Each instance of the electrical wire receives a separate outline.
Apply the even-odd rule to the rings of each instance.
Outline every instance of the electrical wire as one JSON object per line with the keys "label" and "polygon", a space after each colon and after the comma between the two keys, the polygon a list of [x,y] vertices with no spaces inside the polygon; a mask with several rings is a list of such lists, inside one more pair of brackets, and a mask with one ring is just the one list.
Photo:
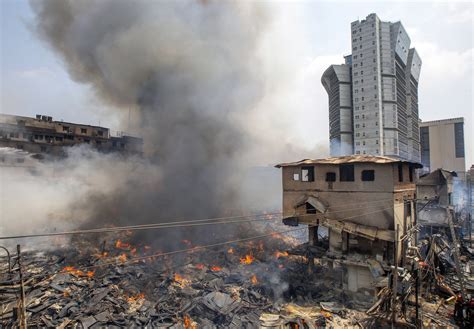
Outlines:
{"label": "electrical wire", "polygon": [[[275,212],[271,213],[265,213],[250,215],[245,215],[222,217],[199,219],[194,220],[178,221],[158,223],[105,228],[101,228],[69,231],[45,233],[30,234],[7,236],[0,236],[0,240],[17,239],[44,237],[75,235],[94,233],[107,233],[125,231],[130,231],[152,229],[158,229],[180,227],[187,227],[209,225],[235,223],[240,223],[256,221],[262,221],[279,218],[273,218],[276,216],[283,214],[283,212]],[[356,204],[361,205],[365,205],[365,206],[347,209],[342,209],[328,212],[322,214],[329,214],[376,207],[374,206],[368,206],[368,204],[378,203],[384,201],[393,201],[393,199],[387,199],[385,200],[381,200],[362,202]],[[247,219],[251,217],[259,218],[264,216],[268,217],[263,219]],[[226,221],[228,219],[241,219],[243,220]],[[348,203],[343,206],[349,205]]]}

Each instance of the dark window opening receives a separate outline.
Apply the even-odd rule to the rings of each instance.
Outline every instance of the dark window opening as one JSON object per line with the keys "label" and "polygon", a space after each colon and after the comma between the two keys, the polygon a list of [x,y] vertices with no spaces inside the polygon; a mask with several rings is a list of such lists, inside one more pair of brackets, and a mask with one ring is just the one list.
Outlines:
{"label": "dark window opening", "polygon": [[413,166],[409,166],[409,181],[412,182],[413,182],[414,176],[414,170]]}
{"label": "dark window opening", "polygon": [[335,182],[336,180],[336,173],[332,172],[327,172],[326,175],[326,181],[329,182]]}
{"label": "dark window opening", "polygon": [[399,163],[398,166],[398,178],[399,182],[403,182],[403,164]]}
{"label": "dark window opening", "polygon": [[340,181],[354,181],[354,165],[350,164],[343,164],[339,166],[340,176]]}
{"label": "dark window opening", "polygon": [[99,136],[103,136],[103,131],[100,130],[97,132]]}
{"label": "dark window opening", "polygon": [[307,203],[305,204],[306,206],[306,213],[309,214],[316,214],[316,208],[314,208],[311,204]]}
{"label": "dark window opening", "polygon": [[314,180],[314,167],[312,166],[308,166],[306,167],[302,167],[302,181],[307,182],[313,182]]}
{"label": "dark window opening", "polygon": [[83,128],[81,128],[81,132],[82,134],[86,134],[87,133],[87,129]]}
{"label": "dark window opening", "polygon": [[463,124],[462,122],[460,123],[455,123],[455,150],[455,154],[456,158],[461,158],[465,156],[464,147],[464,139],[463,128]]}
{"label": "dark window opening", "polygon": [[68,132],[69,131],[69,127],[67,126],[63,126],[63,131]]}
{"label": "dark window opening", "polygon": [[373,170],[363,170],[361,174],[361,180],[364,181],[374,181],[375,179],[375,171]]}

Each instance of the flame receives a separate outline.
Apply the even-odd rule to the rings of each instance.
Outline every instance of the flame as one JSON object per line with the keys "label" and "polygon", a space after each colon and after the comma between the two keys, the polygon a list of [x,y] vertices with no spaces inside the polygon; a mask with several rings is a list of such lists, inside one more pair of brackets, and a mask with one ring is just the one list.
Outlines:
{"label": "flame", "polygon": [[63,271],[74,275],[77,276],[85,276],[89,278],[92,278],[94,275],[94,271],[82,272],[84,271],[79,270],[72,266],[67,266],[63,268]]}
{"label": "flame", "polygon": [[196,263],[195,268],[199,270],[203,270],[205,266],[203,265],[205,264],[197,264]]}
{"label": "flame", "polygon": [[275,254],[274,254],[277,259],[281,257],[287,257],[289,256],[288,252],[285,251],[285,252],[276,251]]}
{"label": "flame", "polygon": [[127,299],[128,303],[132,303],[137,301],[141,299],[144,299],[145,296],[144,293],[141,293],[134,296],[131,296],[127,297]]}
{"label": "flame", "polygon": [[126,262],[127,260],[127,255],[124,253],[122,253],[119,257],[118,255],[118,260],[122,262]]}
{"label": "flame", "polygon": [[179,285],[182,287],[189,285],[191,282],[192,281],[186,278],[177,273],[175,273],[174,276],[174,281]]}
{"label": "flame", "polygon": [[209,269],[211,269],[211,271],[221,271],[222,269],[222,267],[217,266],[213,266]]}
{"label": "flame", "polygon": [[116,248],[121,249],[130,249],[131,245],[128,243],[126,243],[122,242],[120,239],[116,241],[115,246]]}
{"label": "flame", "polygon": [[188,315],[184,315],[183,320],[184,328],[187,329],[197,329],[197,327],[196,325]]}
{"label": "flame", "polygon": [[232,254],[234,253],[234,249],[232,247],[228,249],[227,252],[227,253]]}
{"label": "flame", "polygon": [[251,277],[251,283],[255,285],[256,284],[258,283],[258,280],[255,274]]}
{"label": "flame", "polygon": [[249,254],[245,255],[245,257],[240,258],[240,263],[243,264],[248,265],[252,263],[255,259],[252,254]]}

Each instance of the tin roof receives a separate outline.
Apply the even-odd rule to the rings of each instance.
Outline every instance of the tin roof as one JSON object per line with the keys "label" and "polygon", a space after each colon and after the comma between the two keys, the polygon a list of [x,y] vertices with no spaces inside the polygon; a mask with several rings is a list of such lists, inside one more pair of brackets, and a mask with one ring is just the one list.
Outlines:
{"label": "tin roof", "polygon": [[278,164],[274,167],[279,168],[284,167],[304,165],[321,164],[331,164],[335,165],[339,164],[356,163],[374,163],[379,164],[402,163],[409,163],[414,164],[416,168],[420,168],[423,166],[419,163],[410,161],[392,157],[384,156],[362,155],[347,155],[349,156],[330,157],[322,159],[314,159],[316,160],[306,159],[296,162],[282,163]]}

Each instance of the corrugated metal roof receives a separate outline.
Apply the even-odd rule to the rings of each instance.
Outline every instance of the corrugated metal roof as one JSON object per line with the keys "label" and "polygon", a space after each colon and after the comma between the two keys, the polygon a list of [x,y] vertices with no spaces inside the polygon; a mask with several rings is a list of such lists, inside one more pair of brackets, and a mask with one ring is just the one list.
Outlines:
{"label": "corrugated metal roof", "polygon": [[396,158],[385,156],[361,155],[347,155],[349,156],[334,157],[330,157],[322,159],[314,159],[316,160],[306,159],[296,162],[282,163],[278,164],[274,167],[278,168],[292,166],[306,165],[319,164],[333,164],[362,163],[375,163],[379,164],[400,163],[409,163],[414,164],[416,168],[420,168],[423,166],[421,164],[414,162]]}

